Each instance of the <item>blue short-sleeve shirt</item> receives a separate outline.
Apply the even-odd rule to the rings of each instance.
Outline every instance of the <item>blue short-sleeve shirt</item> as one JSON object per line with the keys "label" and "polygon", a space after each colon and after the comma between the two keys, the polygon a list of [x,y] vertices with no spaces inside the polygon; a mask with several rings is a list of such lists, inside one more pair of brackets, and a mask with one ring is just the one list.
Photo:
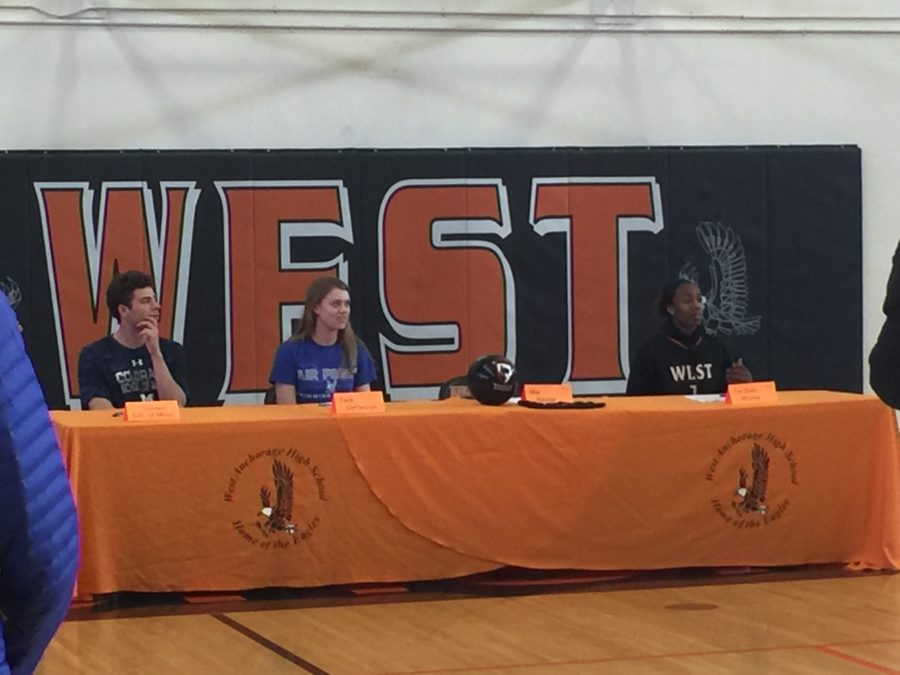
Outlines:
{"label": "blue short-sleeve shirt", "polygon": [[285,341],[277,350],[269,380],[274,384],[290,384],[295,386],[298,402],[330,402],[333,392],[350,392],[361,386],[372,383],[376,378],[375,366],[368,351],[360,341],[357,346],[357,366],[352,371],[346,361],[342,347],[339,343],[327,346],[320,345],[309,338],[299,341]]}

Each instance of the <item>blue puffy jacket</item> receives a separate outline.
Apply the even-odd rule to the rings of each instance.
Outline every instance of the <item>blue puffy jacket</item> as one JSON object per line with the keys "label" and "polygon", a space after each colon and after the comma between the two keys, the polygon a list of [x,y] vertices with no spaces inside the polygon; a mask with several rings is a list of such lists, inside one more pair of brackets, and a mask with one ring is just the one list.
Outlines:
{"label": "blue puffy jacket", "polygon": [[73,499],[44,398],[19,333],[17,320],[4,295],[0,292],[0,674],[23,674],[32,672],[63,619],[70,604],[78,560],[78,533]]}

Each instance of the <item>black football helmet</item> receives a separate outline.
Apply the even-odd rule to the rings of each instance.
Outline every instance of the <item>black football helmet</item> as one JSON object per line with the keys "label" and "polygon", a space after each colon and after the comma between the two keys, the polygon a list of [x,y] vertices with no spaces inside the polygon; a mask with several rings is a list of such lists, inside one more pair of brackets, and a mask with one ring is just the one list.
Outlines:
{"label": "black football helmet", "polygon": [[500,355],[492,354],[482,356],[475,360],[470,367],[467,374],[468,386],[471,395],[482,404],[493,405],[499,405],[505,403],[515,394],[518,387],[517,372],[514,364],[508,359]]}

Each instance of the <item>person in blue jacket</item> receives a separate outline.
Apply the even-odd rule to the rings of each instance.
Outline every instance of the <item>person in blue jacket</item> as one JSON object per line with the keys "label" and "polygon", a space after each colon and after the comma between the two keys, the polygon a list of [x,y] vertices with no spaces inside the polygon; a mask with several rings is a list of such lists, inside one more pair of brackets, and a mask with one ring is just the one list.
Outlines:
{"label": "person in blue jacket", "polygon": [[277,349],[269,380],[274,385],[276,403],[285,404],[316,402],[330,402],[333,392],[369,391],[371,384],[376,378],[375,366],[366,347],[355,335],[350,323],[350,290],[346,283],[335,277],[321,277],[311,283],[307,292],[303,315],[297,332]]}
{"label": "person in blue jacket", "polygon": [[4,295],[0,294],[0,675],[32,673],[64,617],[71,601],[78,562],[78,541],[76,515],[72,495],[43,394],[25,350],[16,317]]}

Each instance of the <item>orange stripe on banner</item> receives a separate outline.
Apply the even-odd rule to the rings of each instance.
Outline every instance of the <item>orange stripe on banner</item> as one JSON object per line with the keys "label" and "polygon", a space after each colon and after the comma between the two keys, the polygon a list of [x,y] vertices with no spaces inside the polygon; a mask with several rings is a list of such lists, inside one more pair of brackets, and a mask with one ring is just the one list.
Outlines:
{"label": "orange stripe on banner", "polygon": [[829,646],[825,645],[820,645],[815,647],[816,650],[822,653],[839,658],[879,673],[890,675],[900,675],[900,670],[883,666],[868,660],[864,659],[836,650]]}

